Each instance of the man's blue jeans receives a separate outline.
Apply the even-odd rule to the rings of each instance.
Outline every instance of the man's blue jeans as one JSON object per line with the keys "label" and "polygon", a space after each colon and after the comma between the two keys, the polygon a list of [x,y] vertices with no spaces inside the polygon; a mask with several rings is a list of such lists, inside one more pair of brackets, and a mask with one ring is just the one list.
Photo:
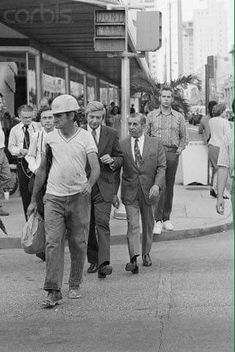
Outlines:
{"label": "man's blue jeans", "polygon": [[68,239],[71,261],[71,265],[69,281],[69,288],[78,288],[82,280],[83,271],[87,250],[87,243],[89,230],[90,216],[90,196],[85,196],[80,193],[74,195],[61,197],[48,194],[46,194],[44,198],[45,206],[45,224],[46,246],[46,275],[44,287],[45,290],[60,290],[62,286],[64,266],[64,248],[65,234]]}

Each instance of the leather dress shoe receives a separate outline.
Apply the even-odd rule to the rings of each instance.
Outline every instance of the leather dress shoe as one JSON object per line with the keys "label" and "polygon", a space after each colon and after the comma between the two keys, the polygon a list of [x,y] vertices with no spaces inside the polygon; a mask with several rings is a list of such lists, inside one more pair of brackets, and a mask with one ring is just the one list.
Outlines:
{"label": "leather dress shoe", "polygon": [[143,256],[143,266],[144,266],[148,267],[152,265],[152,262],[149,254],[147,254]]}
{"label": "leather dress shoe", "polygon": [[134,274],[138,274],[139,272],[139,268],[136,261],[134,262],[130,262],[126,264],[125,270],[129,272],[129,271],[133,273]]}
{"label": "leather dress shoe", "polygon": [[112,273],[112,267],[109,265],[104,265],[100,264],[102,265],[98,268],[98,278],[106,278],[107,275],[111,275]]}
{"label": "leather dress shoe", "polygon": [[96,263],[91,263],[88,269],[87,270],[88,273],[96,273],[98,270],[98,264]]}

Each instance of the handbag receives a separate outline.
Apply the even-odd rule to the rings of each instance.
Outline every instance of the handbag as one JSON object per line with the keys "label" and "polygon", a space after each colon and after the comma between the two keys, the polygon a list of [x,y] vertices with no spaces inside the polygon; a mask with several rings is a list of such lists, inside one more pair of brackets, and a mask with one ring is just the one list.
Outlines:
{"label": "handbag", "polygon": [[34,254],[42,252],[46,251],[45,250],[45,238],[44,221],[40,214],[36,211],[31,214],[23,228],[21,239],[21,245],[25,252],[29,254]]}

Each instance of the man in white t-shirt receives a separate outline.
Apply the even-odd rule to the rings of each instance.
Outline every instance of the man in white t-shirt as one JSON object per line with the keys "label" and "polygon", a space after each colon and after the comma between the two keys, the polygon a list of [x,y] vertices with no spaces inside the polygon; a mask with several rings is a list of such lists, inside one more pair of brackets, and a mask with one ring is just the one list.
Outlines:
{"label": "man in white t-shirt", "polygon": [[[28,209],[28,214],[32,213],[36,207],[36,197],[46,179],[47,161],[46,157],[48,148],[50,148],[52,153],[52,162],[48,177],[45,197],[45,224],[46,246],[46,275],[44,289],[49,292],[47,298],[43,303],[43,307],[48,308],[55,306],[62,298],[61,289],[63,276],[64,256],[64,242],[66,229],[71,258],[71,267],[69,281],[69,292],[68,297],[72,299],[76,299],[81,297],[80,290],[80,286],[82,279],[84,263],[86,255],[90,220],[90,195],[92,187],[95,183],[99,176],[100,170],[97,154],[97,147],[91,134],[77,126],[74,122],[75,111],[79,109],[78,103],[75,98],[69,95],[61,95],[54,99],[52,103],[52,110],[54,117],[55,129],[46,136],[46,154],[42,158],[41,164],[36,175],[31,203]],[[88,161],[91,169],[89,179],[87,179],[85,168]]]}

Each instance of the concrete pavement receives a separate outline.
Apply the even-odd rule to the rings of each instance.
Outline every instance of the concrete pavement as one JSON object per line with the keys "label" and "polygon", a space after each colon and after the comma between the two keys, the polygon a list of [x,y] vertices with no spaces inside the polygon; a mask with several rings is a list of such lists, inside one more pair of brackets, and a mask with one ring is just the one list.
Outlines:
{"label": "concrete pavement", "polygon": [[[175,192],[172,216],[172,221],[175,227],[174,231],[163,231],[161,235],[158,236],[154,235],[154,241],[162,241],[180,239],[210,234],[227,230],[232,227],[231,204],[230,200],[226,200],[225,213],[223,216],[217,214],[215,208],[216,200],[209,195],[209,186],[189,186],[175,185]],[[20,248],[20,238],[22,229],[25,222],[21,200],[18,194],[17,196],[12,196],[8,202],[4,201],[4,208],[9,211],[10,215],[9,217],[3,217],[2,219],[8,231],[8,237],[0,230],[0,248]],[[111,215],[111,244],[117,244],[126,243],[126,239],[127,223],[125,219],[120,220],[116,219]]]}
{"label": "concrete pavement", "polygon": [[99,280],[96,274],[85,274],[81,292],[83,297],[79,300],[68,300],[67,295],[68,290],[69,258],[68,248],[66,249],[64,285],[62,291],[64,298],[62,304],[51,310],[44,310],[39,307],[45,294],[42,289],[45,273],[45,265],[33,255],[27,255],[20,249],[0,249],[0,265],[1,269],[0,284],[0,352],[142,352],[232,352],[232,312],[233,308],[232,293],[233,258],[232,252],[233,244],[232,231],[203,237],[177,241],[154,243],[151,254],[153,266],[149,268],[142,267],[140,259],[140,275],[133,275],[124,271],[125,264],[128,260],[127,245],[117,245],[111,247],[113,274],[104,280]]}

